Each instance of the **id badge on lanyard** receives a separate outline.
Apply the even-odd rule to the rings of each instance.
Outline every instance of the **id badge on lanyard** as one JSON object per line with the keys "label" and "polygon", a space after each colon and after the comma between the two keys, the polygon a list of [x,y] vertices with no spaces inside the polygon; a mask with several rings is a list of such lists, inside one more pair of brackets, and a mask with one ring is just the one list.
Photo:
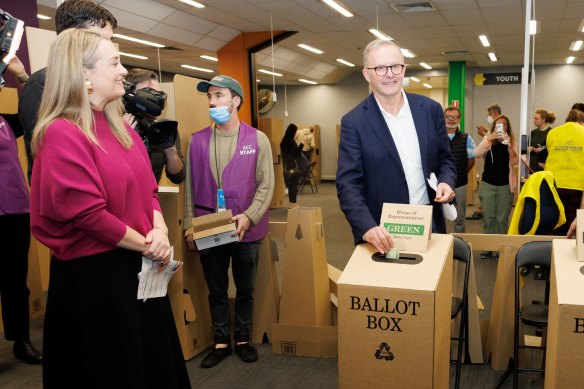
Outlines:
{"label": "id badge on lanyard", "polygon": [[217,191],[217,211],[219,212],[226,211],[226,204],[225,200],[224,191],[222,188],[218,188]]}

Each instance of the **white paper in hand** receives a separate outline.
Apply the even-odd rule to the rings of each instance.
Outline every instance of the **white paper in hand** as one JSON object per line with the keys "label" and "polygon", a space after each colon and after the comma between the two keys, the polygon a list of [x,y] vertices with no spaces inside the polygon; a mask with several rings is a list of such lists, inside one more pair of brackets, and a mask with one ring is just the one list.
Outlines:
{"label": "white paper in hand", "polygon": [[177,270],[180,269],[183,263],[173,259],[173,253],[171,253],[171,258],[169,263],[163,271],[159,271],[161,266],[161,262],[152,260],[142,257],[142,267],[141,271],[138,275],[139,279],[137,298],[146,301],[147,298],[164,297],[167,293],[168,283]]}
{"label": "white paper in hand", "polygon": [[[442,205],[442,209],[444,217],[448,220],[453,221],[456,219],[457,215],[456,207],[452,204],[447,203],[443,203]],[[430,176],[427,180],[429,184],[430,187],[435,191],[437,190],[437,186],[438,184],[436,175],[432,172]]]}

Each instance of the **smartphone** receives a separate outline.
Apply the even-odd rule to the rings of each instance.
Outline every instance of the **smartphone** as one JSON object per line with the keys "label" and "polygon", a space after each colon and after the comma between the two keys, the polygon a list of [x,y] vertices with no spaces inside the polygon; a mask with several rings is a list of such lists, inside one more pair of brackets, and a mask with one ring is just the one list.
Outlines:
{"label": "smartphone", "polygon": [[503,123],[497,123],[495,127],[496,133],[499,138],[503,136]]}

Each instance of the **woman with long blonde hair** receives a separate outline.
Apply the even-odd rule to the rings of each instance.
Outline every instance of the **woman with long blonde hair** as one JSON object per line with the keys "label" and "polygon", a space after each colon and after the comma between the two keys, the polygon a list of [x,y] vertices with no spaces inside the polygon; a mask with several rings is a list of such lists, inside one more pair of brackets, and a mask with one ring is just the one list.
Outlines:
{"label": "woman with long blonde hair", "polygon": [[137,300],[138,279],[143,257],[167,266],[170,256],[170,246],[157,195],[157,187],[146,150],[139,137],[122,119],[120,99],[124,94],[123,79],[127,72],[120,62],[118,51],[111,41],[94,32],[71,28],[59,34],[52,46],[38,121],[33,134],[32,147],[35,154],[31,188],[31,225],[33,234],[52,250],[50,281],[45,315],[43,380],[45,387],[150,387],[181,388],[190,386],[168,298],[151,299],[146,302]]}

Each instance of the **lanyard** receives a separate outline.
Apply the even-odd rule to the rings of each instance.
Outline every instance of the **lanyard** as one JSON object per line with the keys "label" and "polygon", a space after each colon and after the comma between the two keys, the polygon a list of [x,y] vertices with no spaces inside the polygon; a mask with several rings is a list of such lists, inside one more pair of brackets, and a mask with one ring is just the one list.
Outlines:
{"label": "lanyard", "polygon": [[[218,164],[217,143],[217,135],[216,137],[217,130],[216,126],[217,125],[213,126],[214,145],[215,153],[215,164],[217,176],[217,180],[218,188],[221,188],[221,177]],[[238,130],[236,144],[236,149],[238,143],[240,132],[240,127]]]}

